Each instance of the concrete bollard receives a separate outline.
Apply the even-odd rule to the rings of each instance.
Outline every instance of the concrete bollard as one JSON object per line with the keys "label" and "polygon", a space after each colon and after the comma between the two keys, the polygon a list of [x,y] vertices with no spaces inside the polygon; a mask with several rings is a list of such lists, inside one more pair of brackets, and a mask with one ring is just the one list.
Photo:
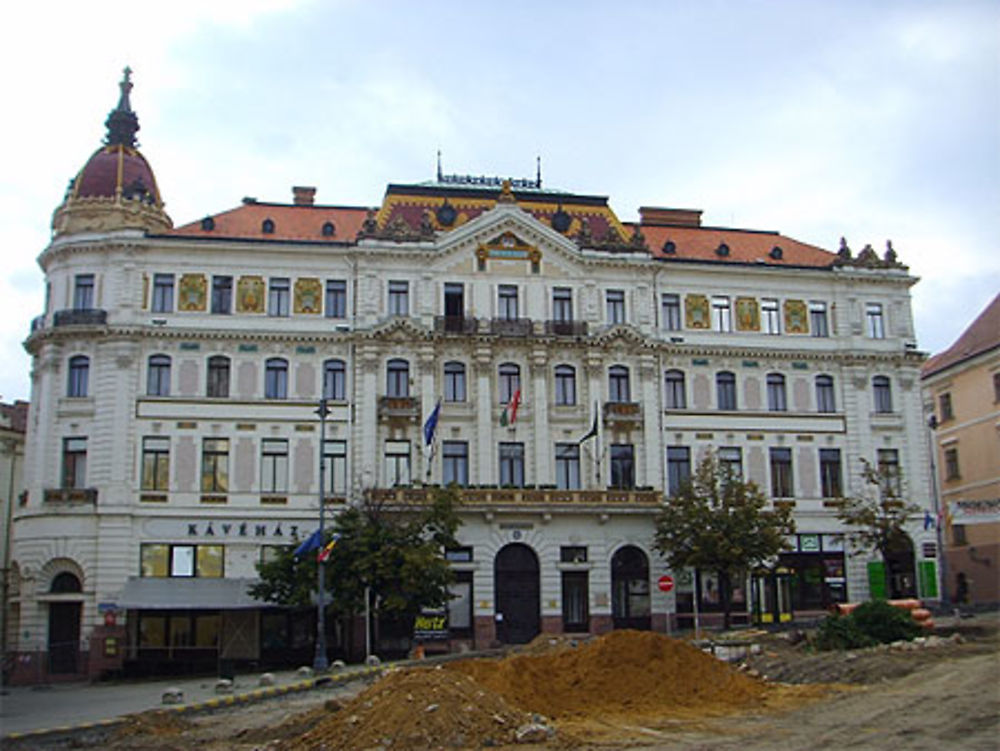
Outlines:
{"label": "concrete bollard", "polygon": [[306,666],[301,666],[296,672],[297,678],[305,679],[313,677],[314,673],[313,668]]}
{"label": "concrete bollard", "polygon": [[184,693],[179,687],[171,687],[164,690],[161,700],[163,704],[179,704],[184,702]]}
{"label": "concrete bollard", "polygon": [[274,674],[270,673],[263,673],[259,678],[259,686],[264,687],[269,687],[275,685],[276,680]]}
{"label": "concrete bollard", "polygon": [[222,678],[216,681],[215,690],[215,694],[232,694],[234,689],[234,684],[232,680],[226,678]]}

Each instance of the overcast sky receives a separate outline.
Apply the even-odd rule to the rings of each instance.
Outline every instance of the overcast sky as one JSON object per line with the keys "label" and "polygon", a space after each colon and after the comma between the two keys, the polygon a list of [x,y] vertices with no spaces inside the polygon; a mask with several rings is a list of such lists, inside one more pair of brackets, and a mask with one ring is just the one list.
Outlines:
{"label": "overcast sky", "polygon": [[545,186],[607,196],[621,219],[635,220],[639,205],[701,208],[705,224],[774,230],[834,251],[843,235],[856,252],[869,242],[881,253],[888,238],[920,281],[912,290],[919,346],[929,353],[946,348],[1000,289],[1000,2],[710,2],[561,2],[215,1],[167,3],[36,2],[5,10],[5,43],[0,47],[6,113],[0,124],[6,151],[0,184],[3,268],[0,278],[0,399],[28,398],[30,361],[22,347],[31,319],[43,309],[43,278],[35,260],[48,241],[51,216],[71,178],[100,144],[124,64],[134,68],[132,103],[140,118],[139,139],[176,226],[234,206],[245,196],[290,202],[292,185],[315,185],[318,203],[378,205],[387,183],[432,179],[437,149],[442,149],[445,171],[530,178],[540,154]]}

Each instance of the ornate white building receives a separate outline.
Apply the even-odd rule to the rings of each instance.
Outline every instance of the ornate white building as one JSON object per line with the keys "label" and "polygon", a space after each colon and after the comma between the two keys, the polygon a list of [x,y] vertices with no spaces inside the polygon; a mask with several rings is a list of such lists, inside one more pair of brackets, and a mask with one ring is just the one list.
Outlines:
{"label": "ornate white building", "polygon": [[[262,607],[244,591],[268,549],[313,532],[318,512],[319,398],[331,400],[323,453],[331,510],[371,488],[379,497],[419,503],[429,483],[462,485],[460,548],[447,553],[459,576],[448,624],[453,642],[525,641],[540,631],[599,631],[625,626],[664,630],[690,622],[696,595],[702,615],[719,611],[713,577],[676,572],[677,588],[661,593],[656,581],[668,572],[652,546],[655,514],[663,499],[709,449],[795,512],[798,532],[776,575],[752,579],[739,593],[746,612],[766,622],[887,591],[936,594],[934,532],[913,524],[913,555],[884,570],[870,555],[845,552],[835,498],[859,491],[861,457],[896,473],[909,500],[929,506],[917,353],[908,292],[916,279],[888,252],[832,253],[772,232],[702,226],[700,211],[642,207],[639,222],[621,222],[603,198],[544,188],[541,181],[447,176],[417,185],[389,185],[380,207],[317,205],[312,188],[295,188],[291,205],[255,201],[174,229],[149,166],[136,147],[127,76],[103,146],[88,160],[55,213],[53,240],[38,259],[47,279],[47,302],[26,343],[33,362],[25,504],[17,508],[13,559],[19,575],[17,646],[33,671],[82,672],[79,642],[93,672],[123,658],[133,667],[189,664],[221,658],[263,662],[311,655],[312,615]],[[440,401],[434,455],[425,453],[423,425]]]}

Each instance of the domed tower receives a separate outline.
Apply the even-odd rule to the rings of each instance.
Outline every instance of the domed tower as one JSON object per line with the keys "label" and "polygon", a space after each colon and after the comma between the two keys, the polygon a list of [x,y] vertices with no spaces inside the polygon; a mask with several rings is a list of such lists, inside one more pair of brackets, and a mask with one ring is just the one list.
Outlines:
{"label": "domed tower", "polygon": [[117,106],[106,119],[107,134],[104,145],[95,152],[71,182],[64,200],[53,214],[52,228],[55,236],[80,232],[106,231],[121,229],[138,229],[155,233],[170,229],[173,223],[166,213],[151,167],[137,148],[136,134],[139,129],[138,119],[130,104],[131,70],[126,66],[120,85],[120,96]]}

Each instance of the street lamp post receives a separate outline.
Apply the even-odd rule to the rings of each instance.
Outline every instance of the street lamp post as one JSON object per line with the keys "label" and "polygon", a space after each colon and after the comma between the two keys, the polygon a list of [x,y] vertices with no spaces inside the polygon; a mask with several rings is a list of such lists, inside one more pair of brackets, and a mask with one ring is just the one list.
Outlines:
{"label": "street lamp post", "polygon": [[940,585],[941,589],[939,596],[941,604],[947,606],[950,600],[948,593],[948,576],[947,563],[944,545],[944,537],[942,528],[944,524],[946,515],[942,513],[941,504],[938,488],[938,479],[935,459],[937,449],[936,432],[938,421],[935,414],[931,414],[927,420],[930,448],[931,489],[935,519],[936,542],[938,559],[940,563]]}
{"label": "street lamp post", "polygon": [[[325,561],[322,556],[318,556],[317,573],[317,632],[315,653],[313,667],[314,671],[326,671],[329,667],[326,644],[325,611]],[[326,398],[321,398],[316,412],[320,420],[319,457],[319,534],[321,549],[325,542],[325,469],[324,460],[325,426],[326,418],[330,413]]]}

